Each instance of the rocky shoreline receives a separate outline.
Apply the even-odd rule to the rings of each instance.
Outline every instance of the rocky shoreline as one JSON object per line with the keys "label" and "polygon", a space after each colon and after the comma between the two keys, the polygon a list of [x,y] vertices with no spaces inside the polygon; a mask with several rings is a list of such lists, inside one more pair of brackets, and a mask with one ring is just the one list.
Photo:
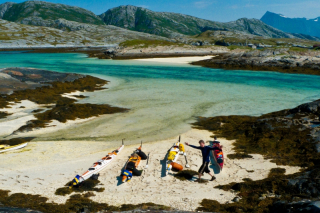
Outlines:
{"label": "rocky shoreline", "polygon": [[[240,209],[244,212],[319,212],[320,208],[320,170],[319,166],[320,158],[320,124],[319,120],[320,104],[320,99],[309,103],[303,104],[295,108],[266,114],[259,117],[243,116],[223,116],[208,118],[201,118],[195,123],[195,127],[211,131],[219,137],[225,137],[230,140],[236,140],[234,149],[238,155],[233,155],[237,158],[249,158],[251,153],[257,153],[262,154],[265,158],[270,159],[278,165],[291,165],[301,166],[301,171],[291,175],[285,175],[283,169],[275,169],[270,171],[268,178],[261,180],[255,181],[247,179],[243,182],[217,186],[216,188],[222,189],[226,191],[230,190],[236,192],[239,198],[237,202],[230,204],[223,204],[219,205],[219,210],[212,204],[215,200],[204,200],[198,210],[207,211],[211,210],[233,212],[234,208]],[[293,207],[296,211],[291,211]]]}
{"label": "rocky shoreline", "polygon": [[199,65],[205,67],[222,69],[231,70],[242,70],[265,71],[273,71],[287,73],[296,73],[307,74],[320,75],[320,53],[317,51],[296,52],[285,49],[275,49],[257,50],[246,52],[232,52],[223,54],[219,54],[219,56],[211,59],[191,63],[194,65]]}
{"label": "rocky shoreline", "polygon": [[320,75],[320,54],[318,51],[310,50],[304,52],[292,51],[287,48],[277,49],[254,50],[252,51],[236,49],[231,51],[224,47],[196,48],[187,46],[185,47],[170,46],[164,47],[150,47],[146,48],[110,46],[111,47],[67,47],[45,48],[22,48],[0,49],[0,51],[24,51],[27,53],[80,53],[87,54],[89,57],[102,59],[125,60],[137,59],[158,58],[181,57],[216,55],[214,58],[190,63],[194,65],[218,69],[233,70],[272,71],[286,73],[307,74]]}

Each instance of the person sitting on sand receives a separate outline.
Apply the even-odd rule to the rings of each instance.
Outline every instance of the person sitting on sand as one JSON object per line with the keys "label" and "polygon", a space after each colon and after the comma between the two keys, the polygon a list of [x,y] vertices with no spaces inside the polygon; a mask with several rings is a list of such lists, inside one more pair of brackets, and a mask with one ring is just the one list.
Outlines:
{"label": "person sitting on sand", "polygon": [[200,149],[202,153],[203,162],[198,172],[199,172],[199,182],[201,179],[201,177],[204,173],[205,172],[209,174],[212,177],[210,181],[212,181],[216,179],[211,173],[208,167],[209,166],[210,158],[210,151],[213,150],[222,150],[217,147],[213,147],[205,146],[205,142],[202,140],[199,141],[200,146],[188,145],[190,144],[186,142],[185,144],[191,147],[196,149]]}

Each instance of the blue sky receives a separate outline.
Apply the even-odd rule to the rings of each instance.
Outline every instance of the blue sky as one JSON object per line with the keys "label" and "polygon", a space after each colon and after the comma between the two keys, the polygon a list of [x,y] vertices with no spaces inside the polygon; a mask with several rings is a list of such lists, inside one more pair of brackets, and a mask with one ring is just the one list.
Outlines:
{"label": "blue sky", "polygon": [[[320,16],[320,1],[310,0],[157,0],[155,1],[147,0],[74,0],[46,0],[55,3],[61,3],[85,8],[92,11],[96,14],[100,14],[111,8],[121,5],[132,5],[145,7],[151,10],[157,11],[174,12],[186,14],[210,20],[225,22],[234,20],[245,17],[250,18],[256,18],[260,19],[266,11],[269,11],[282,14],[288,17],[298,17],[315,18]],[[3,3],[10,0],[0,0],[0,3]],[[13,2],[24,2],[19,0],[11,0]]]}

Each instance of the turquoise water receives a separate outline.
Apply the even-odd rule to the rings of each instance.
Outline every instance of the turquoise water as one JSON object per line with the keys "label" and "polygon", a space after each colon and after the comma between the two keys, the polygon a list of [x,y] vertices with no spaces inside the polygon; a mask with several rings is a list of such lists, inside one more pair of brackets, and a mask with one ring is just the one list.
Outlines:
{"label": "turquoise water", "polygon": [[99,140],[116,141],[124,137],[134,142],[140,140],[149,141],[157,139],[162,139],[177,135],[190,129],[190,123],[194,121],[197,116],[211,116],[236,114],[241,115],[257,115],[287,108],[291,108],[308,101],[320,98],[320,76],[285,74],[272,72],[226,71],[219,69],[212,69],[188,65],[163,64],[157,63],[134,61],[123,61],[101,60],[89,58],[82,54],[26,54],[22,53],[10,54],[0,54],[0,68],[11,67],[30,67],[65,72],[72,72],[89,74],[110,80],[109,89],[90,94],[91,97],[80,102],[103,103],[130,108],[130,112],[122,114],[103,116],[90,122],[72,127],[67,130],[55,132],[40,136],[47,140],[54,138],[79,139],[85,140],[89,138]]}

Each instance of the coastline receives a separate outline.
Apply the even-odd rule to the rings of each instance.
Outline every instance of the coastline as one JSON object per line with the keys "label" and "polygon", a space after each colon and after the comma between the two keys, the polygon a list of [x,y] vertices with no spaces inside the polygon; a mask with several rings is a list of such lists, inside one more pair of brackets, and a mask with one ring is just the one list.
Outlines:
{"label": "coastline", "polygon": [[[254,181],[267,178],[272,168],[284,168],[287,174],[292,174],[299,171],[300,167],[279,166],[264,159],[262,155],[249,153],[254,158],[246,159],[229,159],[226,155],[234,153],[234,140],[218,139],[223,143],[226,160],[223,172],[217,175],[217,182],[209,183],[199,190],[199,183],[180,181],[171,176],[161,177],[161,171],[167,150],[177,139],[179,135],[163,140],[157,140],[147,143],[143,146],[146,153],[153,153],[150,160],[150,166],[141,177],[134,178],[129,184],[119,185],[118,176],[128,157],[136,147],[136,145],[128,145],[125,150],[113,164],[101,173],[100,182],[108,189],[100,193],[96,192],[92,200],[101,203],[108,203],[119,206],[125,204],[138,204],[144,202],[151,202],[160,205],[169,205],[176,209],[186,211],[195,211],[203,199],[212,199],[224,204],[233,200],[237,194],[231,191],[225,191],[213,187],[223,184],[227,185],[233,182],[244,183],[246,178]],[[56,189],[62,187],[73,178],[75,174],[80,174],[84,171],[94,162],[116,147],[110,143],[94,141],[87,137],[85,141],[72,141],[68,140],[54,141],[41,141],[31,142],[29,146],[25,149],[3,154],[6,158],[2,167],[3,172],[0,177],[3,181],[0,188],[10,190],[14,193],[26,193],[42,195],[57,203],[65,203],[69,196],[64,197],[53,195]],[[213,133],[203,130],[192,129],[182,134],[183,139],[188,140],[195,145],[199,139],[209,140]],[[197,170],[201,163],[201,154],[196,150],[188,149],[188,158],[192,170]],[[156,61],[164,63],[172,63],[172,59],[178,63],[190,63],[189,58],[162,58],[158,59],[146,59],[152,62]],[[77,89],[75,92],[61,94],[62,97],[77,100],[74,95],[80,95]],[[22,111],[29,108],[22,108],[18,105],[12,108],[12,112],[18,109]],[[20,165],[18,155],[23,156],[25,165]],[[10,169],[13,164],[18,166],[16,172]],[[141,162],[140,168],[144,168],[145,162]],[[180,158],[182,165],[184,165],[184,159]],[[128,191],[136,192],[136,194],[126,193]],[[173,192],[173,196],[166,196]],[[32,109],[38,107],[34,105]],[[78,126],[75,121],[74,126]]]}
{"label": "coastline", "polygon": [[0,52],[21,51],[28,53],[80,53],[85,54],[90,58],[121,60],[149,59],[166,58],[198,57],[202,57],[210,55],[216,55],[214,59],[200,59],[189,64],[193,65],[200,66],[216,69],[233,70],[264,71],[270,71],[295,74],[301,74],[320,75],[320,58],[316,51],[300,52],[289,51],[285,48],[276,50],[268,49],[262,51],[258,50],[246,51],[238,49],[232,50],[231,51],[224,47],[219,47],[215,46],[210,48],[180,47],[170,47],[136,48],[126,48],[115,46],[98,47],[84,46],[79,47],[36,47],[14,48],[0,48]]}

